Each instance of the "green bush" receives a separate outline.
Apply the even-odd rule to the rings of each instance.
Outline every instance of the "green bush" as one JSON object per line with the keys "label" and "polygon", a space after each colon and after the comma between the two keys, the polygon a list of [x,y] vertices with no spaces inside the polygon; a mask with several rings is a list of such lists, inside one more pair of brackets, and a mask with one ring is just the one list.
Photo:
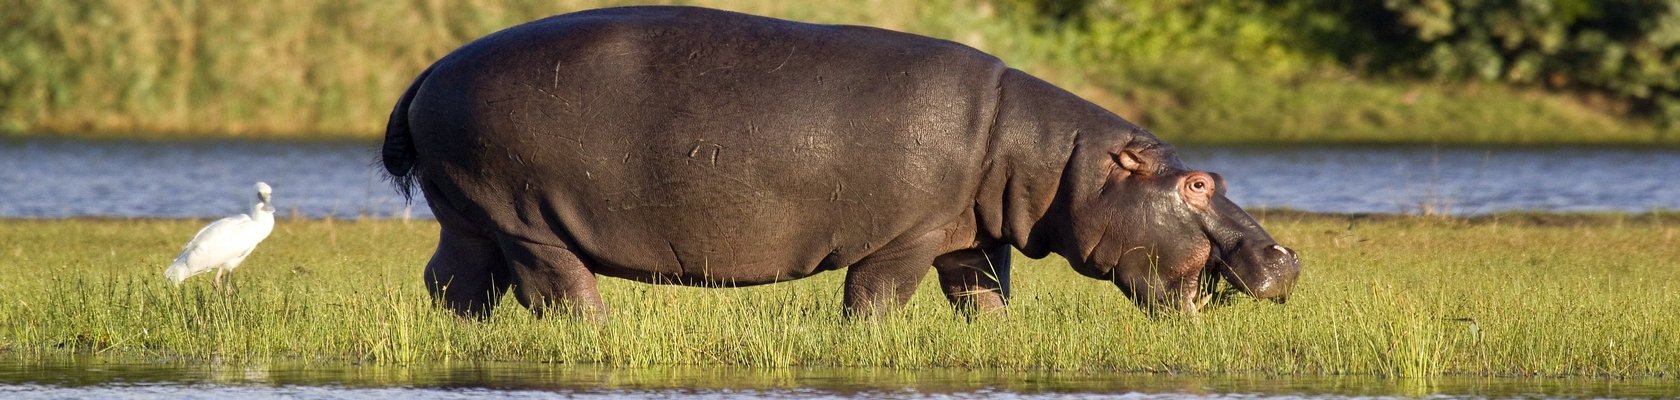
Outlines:
{"label": "green bush", "polygon": [[1302,32],[1288,25],[1297,21],[1294,10],[1262,3],[1231,0],[1177,0],[1155,1],[1120,0],[999,0],[1004,11],[1017,16],[1024,14],[1037,21],[1035,26],[1040,32],[1051,31],[1079,40],[1075,60],[1085,66],[1120,62],[1135,63],[1174,62],[1186,59],[1220,58],[1235,62],[1247,69],[1275,76],[1297,73],[1322,65],[1325,58],[1299,46]]}
{"label": "green bush", "polygon": [[1474,79],[1545,85],[1553,88],[1598,91],[1630,100],[1638,112],[1647,113],[1670,125],[1680,125],[1680,0],[1384,0],[1382,4],[1408,36],[1404,38],[1423,46],[1403,44],[1392,48],[1424,53],[1415,55],[1416,64],[1396,66],[1415,69],[1431,76],[1453,79]]}
{"label": "green bush", "polygon": [[1155,2],[1128,0],[998,0],[1004,8],[1036,16],[1043,30],[1072,30],[1071,35],[1087,38],[1080,63],[1099,64],[1104,62],[1218,57],[1269,79],[1298,79],[1334,64],[1366,75],[1431,78],[1445,82],[1488,81],[1604,95],[1626,102],[1633,114],[1650,116],[1673,129],[1680,128],[1680,0],[1276,0],[1257,2],[1227,0],[1175,0]]}

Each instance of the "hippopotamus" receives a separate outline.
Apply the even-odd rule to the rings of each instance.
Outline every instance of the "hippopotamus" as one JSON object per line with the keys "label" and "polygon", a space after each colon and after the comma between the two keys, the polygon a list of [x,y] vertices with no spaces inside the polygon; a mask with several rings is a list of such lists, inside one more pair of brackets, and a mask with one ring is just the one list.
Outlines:
{"label": "hippopotamus", "polygon": [[1141,309],[1196,313],[1220,278],[1249,296],[1283,302],[1301,270],[1296,252],[1277,243],[1250,215],[1226,197],[1226,184],[1218,174],[1186,168],[1173,147],[1137,125],[976,49],[949,41],[870,27],[814,24],[694,7],[650,6],[597,9],[553,16],[492,33],[451,52],[420,73],[393,108],[381,150],[383,167],[406,197],[418,186],[442,228],[436,249],[422,275],[435,302],[465,316],[486,316],[507,291],[534,313],[560,312],[598,318],[607,311],[597,290],[597,276],[702,287],[739,287],[795,280],[832,270],[844,270],[843,315],[868,317],[902,307],[932,267],[946,298],[960,310],[998,311],[1007,305],[1012,249],[1034,259],[1057,254],[1083,276],[1112,282]]}

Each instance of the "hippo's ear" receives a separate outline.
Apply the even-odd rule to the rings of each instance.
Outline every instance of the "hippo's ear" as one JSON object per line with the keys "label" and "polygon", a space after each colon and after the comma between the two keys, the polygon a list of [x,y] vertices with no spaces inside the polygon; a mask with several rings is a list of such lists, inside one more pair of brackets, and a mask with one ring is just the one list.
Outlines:
{"label": "hippo's ear", "polygon": [[1133,174],[1144,175],[1149,175],[1156,171],[1156,163],[1146,155],[1134,149],[1129,148],[1125,148],[1111,153],[1115,163],[1127,171]]}

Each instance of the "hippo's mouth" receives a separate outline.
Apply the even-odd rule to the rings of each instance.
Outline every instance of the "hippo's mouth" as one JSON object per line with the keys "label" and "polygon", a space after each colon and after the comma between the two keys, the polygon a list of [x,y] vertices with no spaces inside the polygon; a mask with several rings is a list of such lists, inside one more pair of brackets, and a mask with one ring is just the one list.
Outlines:
{"label": "hippo's mouth", "polygon": [[1235,285],[1226,285],[1219,268],[1228,268],[1219,256],[1210,257],[1208,264],[1203,267],[1199,273],[1188,277],[1182,288],[1182,296],[1186,300],[1187,311],[1197,313],[1210,308],[1229,304],[1240,291]]}
{"label": "hippo's mouth", "polygon": [[1219,278],[1216,274],[1209,274],[1210,268],[1205,268],[1199,273],[1188,277],[1181,287],[1181,297],[1186,311],[1192,314],[1201,313],[1212,301]]}

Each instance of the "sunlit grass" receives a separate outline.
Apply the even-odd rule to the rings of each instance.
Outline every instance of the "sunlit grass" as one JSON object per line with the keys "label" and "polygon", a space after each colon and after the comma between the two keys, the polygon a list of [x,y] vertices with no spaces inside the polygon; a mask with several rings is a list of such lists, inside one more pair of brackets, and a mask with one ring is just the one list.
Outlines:
{"label": "sunlit grass", "polygon": [[[630,4],[693,4],[803,21],[877,26],[957,41],[993,53],[1009,64],[1073,91],[1176,142],[1221,143],[1322,142],[1543,144],[1548,143],[1677,144],[1680,135],[1569,94],[1487,85],[1421,82],[1364,76],[1281,43],[1247,43],[1276,36],[1221,31],[1226,24],[1195,25],[1197,8],[1133,0],[1110,5],[1143,13],[1128,21],[1106,21],[1111,29],[1093,33],[1044,25],[1032,15],[1002,5],[1022,2],[975,0],[800,2],[765,0],[628,1],[622,0],[521,1],[515,0],[346,2],[310,0],[230,5],[177,0],[85,1],[23,0],[8,3],[0,36],[0,134],[140,138],[225,137],[301,138],[381,136],[392,105],[418,72],[449,51],[482,35],[541,17],[592,8]],[[1231,54],[1233,47],[1259,53]]]}
{"label": "sunlit grass", "polygon": [[649,285],[607,278],[600,285],[612,315],[601,325],[563,318],[533,319],[510,298],[488,322],[463,321],[431,306],[418,275],[436,236],[434,222],[285,220],[239,271],[236,295],[215,294],[203,276],[171,288],[162,276],[163,267],[204,220],[0,220],[0,267],[12,274],[0,283],[0,356],[29,360],[75,354],[192,360],[417,363],[449,361],[508,361],[599,364],[615,366],[726,365],[757,367],[863,366],[897,368],[960,367],[1017,370],[1109,370],[1187,373],[1345,374],[1402,377],[1473,375],[1675,376],[1680,368],[1680,279],[1673,276],[1680,222],[1671,217],[1588,216],[1559,220],[1510,217],[1472,222],[1437,218],[1354,218],[1274,214],[1263,221],[1277,237],[1301,251],[1306,265],[1295,296],[1284,306],[1242,299],[1197,318],[1150,319],[1128,304],[1111,284],[1076,276],[1060,259],[1022,260],[1014,274],[1015,296],[1009,317],[968,322],[951,311],[929,278],[906,310],[876,322],[856,323],[840,319],[840,272],[799,281],[744,289],[706,289]]}

